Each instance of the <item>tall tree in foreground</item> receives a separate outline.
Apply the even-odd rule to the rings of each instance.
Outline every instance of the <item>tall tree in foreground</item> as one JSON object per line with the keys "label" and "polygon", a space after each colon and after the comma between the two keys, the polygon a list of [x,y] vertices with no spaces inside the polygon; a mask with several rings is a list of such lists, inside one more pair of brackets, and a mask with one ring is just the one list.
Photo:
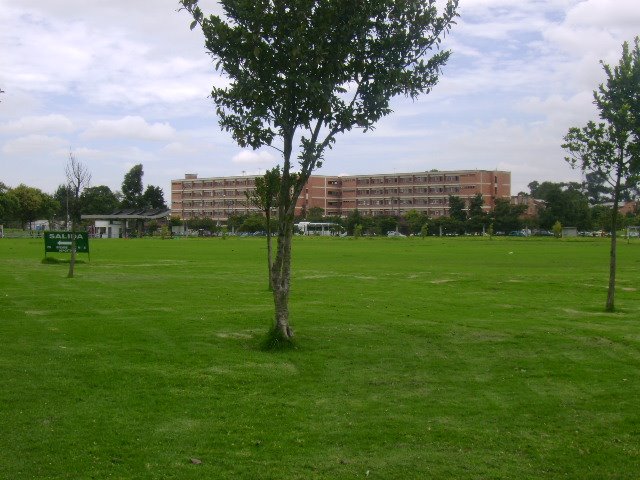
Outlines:
{"label": "tall tree in foreground", "polygon": [[65,170],[69,195],[69,214],[71,221],[72,242],[71,249],[71,255],[69,267],[68,278],[73,278],[76,259],[77,246],[76,229],[81,217],[81,209],[80,200],[82,191],[90,184],[91,176],[86,167],[76,159],[73,153],[69,153],[69,159]]}
{"label": "tall tree in foreground", "polygon": [[273,291],[272,268],[273,270],[272,247],[272,237],[271,222],[272,210],[278,206],[277,201],[281,180],[280,166],[277,166],[265,172],[264,176],[255,178],[255,186],[254,190],[250,192],[246,192],[247,200],[249,204],[259,209],[265,215],[266,223],[267,252],[269,289]]}
{"label": "tall tree in foreground", "polygon": [[606,84],[601,84],[594,94],[594,103],[599,109],[602,122],[596,123],[591,121],[583,128],[572,127],[564,138],[565,142],[562,146],[570,155],[564,159],[574,167],[606,177],[612,189],[613,205],[611,223],[611,235],[609,281],[606,307],[606,311],[614,311],[614,306],[616,271],[616,249],[618,208],[621,196],[629,180],[635,181],[640,169],[640,39],[636,36],[634,49],[630,49],[628,43],[624,42],[622,57],[618,65],[613,68],[601,62],[607,77]]}
{"label": "tall tree in foreground", "polygon": [[[451,52],[438,50],[443,36],[449,31],[457,14],[458,0],[448,0],[442,14],[438,14],[435,0],[423,1],[372,0],[364,1],[324,0],[263,0],[259,1],[220,0],[225,15],[205,17],[196,0],[181,0],[180,4],[193,16],[192,29],[199,25],[204,33],[206,49],[217,62],[216,67],[229,78],[229,86],[213,88],[211,95],[216,105],[221,127],[229,132],[241,147],[271,146],[282,153],[281,185],[278,195],[278,244],[272,272],[275,312],[275,332],[283,340],[293,336],[289,323],[288,303],[290,290],[291,247],[296,202],[311,173],[321,165],[325,151],[334,143],[337,135],[353,129],[371,130],[380,118],[391,113],[390,98],[403,94],[414,99],[433,88]],[[297,158],[300,167],[293,165]]]}

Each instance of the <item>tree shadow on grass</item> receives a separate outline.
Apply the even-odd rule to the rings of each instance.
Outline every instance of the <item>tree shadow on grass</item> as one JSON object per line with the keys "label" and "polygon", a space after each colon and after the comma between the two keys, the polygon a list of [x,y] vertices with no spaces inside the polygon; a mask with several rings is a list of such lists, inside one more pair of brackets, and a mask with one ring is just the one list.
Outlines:
{"label": "tree shadow on grass", "polygon": [[299,348],[295,339],[284,337],[279,330],[272,326],[266,333],[258,337],[258,347],[261,351],[270,352],[280,352],[298,350]]}

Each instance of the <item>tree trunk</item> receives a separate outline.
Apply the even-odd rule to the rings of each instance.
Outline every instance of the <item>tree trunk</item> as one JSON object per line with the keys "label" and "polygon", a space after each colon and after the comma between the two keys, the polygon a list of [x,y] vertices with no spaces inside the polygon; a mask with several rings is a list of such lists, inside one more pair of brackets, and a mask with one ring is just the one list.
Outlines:
{"label": "tree trunk", "polygon": [[273,292],[273,277],[272,279],[273,272],[272,245],[272,235],[270,221],[270,211],[268,210],[265,212],[266,220],[267,249],[268,272],[268,276],[269,290]]}
{"label": "tree trunk", "polygon": [[72,225],[71,238],[72,236],[71,243],[71,254],[68,273],[67,278],[73,278],[74,274],[74,269],[76,260],[77,242],[75,232],[75,222],[73,222]]}
{"label": "tree trunk", "polygon": [[271,276],[275,309],[275,330],[284,341],[290,339],[294,336],[289,324],[289,310],[288,306],[290,286],[291,258],[291,252],[295,206],[300,191],[292,191],[292,178],[290,172],[290,163],[294,130],[287,130],[283,137],[284,142],[283,157],[283,164],[280,191],[278,195],[278,236],[276,256],[271,269]]}
{"label": "tree trunk", "polygon": [[614,190],[614,203],[612,211],[610,255],[609,278],[608,291],[605,310],[608,312],[613,312],[615,307],[614,304],[615,293],[616,273],[617,243],[617,221],[621,179],[621,168],[618,166],[616,174],[616,182]]}
{"label": "tree trunk", "polygon": [[275,329],[283,339],[289,339],[294,336],[289,324],[289,311],[288,307],[290,286],[291,258],[291,248],[293,232],[293,219],[287,218],[279,227],[278,241],[276,258],[272,268],[273,293],[275,309]]}

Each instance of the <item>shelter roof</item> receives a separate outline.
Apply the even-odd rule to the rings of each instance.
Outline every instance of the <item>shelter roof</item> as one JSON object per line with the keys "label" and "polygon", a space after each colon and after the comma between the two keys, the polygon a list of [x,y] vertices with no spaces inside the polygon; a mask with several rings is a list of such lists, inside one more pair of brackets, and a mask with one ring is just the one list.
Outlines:
{"label": "shelter roof", "polygon": [[93,220],[106,220],[129,219],[134,219],[149,220],[169,217],[171,213],[171,209],[163,208],[161,209],[120,209],[107,214],[89,214],[80,216],[82,219]]}

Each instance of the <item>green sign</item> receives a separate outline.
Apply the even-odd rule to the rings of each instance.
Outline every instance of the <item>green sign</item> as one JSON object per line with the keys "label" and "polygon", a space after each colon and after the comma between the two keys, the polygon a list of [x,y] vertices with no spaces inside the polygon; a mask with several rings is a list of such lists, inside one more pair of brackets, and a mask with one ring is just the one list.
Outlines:
{"label": "green sign", "polygon": [[51,231],[44,232],[45,250],[45,254],[54,252],[65,253],[71,253],[73,239],[75,235],[76,243],[76,252],[83,253],[89,253],[88,232]]}

